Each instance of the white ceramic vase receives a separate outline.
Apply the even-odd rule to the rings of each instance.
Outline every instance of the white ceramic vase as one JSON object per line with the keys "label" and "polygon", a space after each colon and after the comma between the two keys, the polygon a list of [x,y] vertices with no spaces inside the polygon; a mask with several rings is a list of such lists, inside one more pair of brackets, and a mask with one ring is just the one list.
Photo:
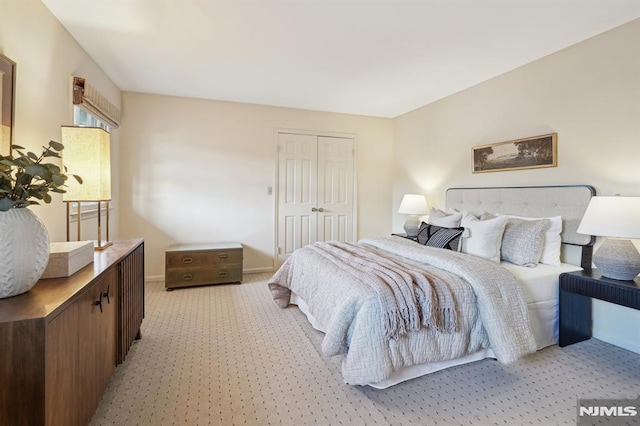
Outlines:
{"label": "white ceramic vase", "polygon": [[43,274],[48,264],[50,248],[48,232],[42,221],[28,208],[16,208],[0,213],[0,299],[18,295],[27,292],[33,287]]}

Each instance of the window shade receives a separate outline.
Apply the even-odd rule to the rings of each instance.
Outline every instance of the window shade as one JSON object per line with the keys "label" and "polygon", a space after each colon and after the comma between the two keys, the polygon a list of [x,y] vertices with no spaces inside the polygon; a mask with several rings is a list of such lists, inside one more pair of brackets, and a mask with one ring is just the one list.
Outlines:
{"label": "window shade", "polygon": [[120,109],[111,103],[99,92],[92,86],[86,82],[84,78],[78,77],[73,77],[73,104],[78,106],[86,110],[111,126],[112,128],[117,129],[120,123]]}

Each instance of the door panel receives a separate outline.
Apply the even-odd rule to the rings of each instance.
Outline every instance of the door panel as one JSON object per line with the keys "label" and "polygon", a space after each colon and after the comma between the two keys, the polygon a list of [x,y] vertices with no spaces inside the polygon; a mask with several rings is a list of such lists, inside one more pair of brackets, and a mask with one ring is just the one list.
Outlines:
{"label": "door panel", "polygon": [[282,264],[293,251],[313,242],[335,240],[350,242],[355,241],[354,162],[354,142],[352,138],[331,137],[280,133],[278,139],[278,186],[277,252],[276,267]]}
{"label": "door panel", "polygon": [[78,319],[79,303],[73,303],[46,325],[46,346],[45,369],[46,373],[45,386],[45,425],[60,425],[71,426],[82,425],[77,408],[77,401],[84,396],[79,391],[79,376],[77,370],[79,361],[78,356],[79,342],[78,329],[79,331]]}
{"label": "door panel", "polygon": [[350,138],[322,137],[318,138],[318,187],[319,199],[318,208],[323,210],[319,214],[321,218],[318,230],[319,240],[325,241],[334,240],[346,242],[354,242],[355,234],[353,227],[354,216],[354,141]]}
{"label": "door panel", "polygon": [[278,230],[279,264],[291,253],[296,249],[315,241],[317,237],[317,215],[311,211],[315,206],[317,198],[317,137],[311,135],[279,134],[278,175]]}
{"label": "door panel", "polygon": [[78,332],[79,346],[78,375],[79,374],[78,392],[81,397],[78,403],[80,408],[78,414],[81,424],[89,424],[92,417],[115,369],[116,361],[116,334],[117,319],[116,315],[117,299],[117,268],[111,268],[102,275],[90,288],[78,302],[78,318],[79,328]]}

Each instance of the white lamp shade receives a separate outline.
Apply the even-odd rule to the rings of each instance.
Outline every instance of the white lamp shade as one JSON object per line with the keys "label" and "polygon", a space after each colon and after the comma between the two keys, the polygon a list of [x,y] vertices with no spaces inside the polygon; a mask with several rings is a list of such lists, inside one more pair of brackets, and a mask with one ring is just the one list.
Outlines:
{"label": "white lamp shade", "polygon": [[65,148],[62,152],[63,164],[66,168],[66,173],[79,175],[83,181],[81,185],[71,176],[67,181],[63,201],[69,202],[92,201],[106,201],[111,200],[110,136],[104,129],[95,127],[78,127],[62,126],[62,142]]}
{"label": "white lamp shade", "polygon": [[640,238],[640,197],[604,196],[596,196],[591,198],[581,222],[577,230],[578,233],[597,236],[624,238]]}
{"label": "white lamp shade", "polygon": [[398,213],[404,214],[417,215],[426,215],[429,211],[428,206],[425,195],[411,194],[405,194],[399,208]]}

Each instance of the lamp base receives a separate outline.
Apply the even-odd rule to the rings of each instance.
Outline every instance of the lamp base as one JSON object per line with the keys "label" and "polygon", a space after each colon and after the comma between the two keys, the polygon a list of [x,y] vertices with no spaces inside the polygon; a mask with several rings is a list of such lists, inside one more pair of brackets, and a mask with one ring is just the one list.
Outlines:
{"label": "lamp base", "polygon": [[418,216],[416,215],[410,215],[407,219],[403,227],[407,236],[410,237],[416,237],[418,234],[420,226],[420,220]]}
{"label": "lamp base", "polygon": [[112,245],[113,243],[110,241],[98,240],[100,241],[94,241],[94,251],[100,251],[104,250]]}
{"label": "lamp base", "polygon": [[637,249],[630,240],[614,239],[606,239],[593,256],[593,262],[597,268],[604,277],[620,280],[634,280],[640,272],[640,254]]}

